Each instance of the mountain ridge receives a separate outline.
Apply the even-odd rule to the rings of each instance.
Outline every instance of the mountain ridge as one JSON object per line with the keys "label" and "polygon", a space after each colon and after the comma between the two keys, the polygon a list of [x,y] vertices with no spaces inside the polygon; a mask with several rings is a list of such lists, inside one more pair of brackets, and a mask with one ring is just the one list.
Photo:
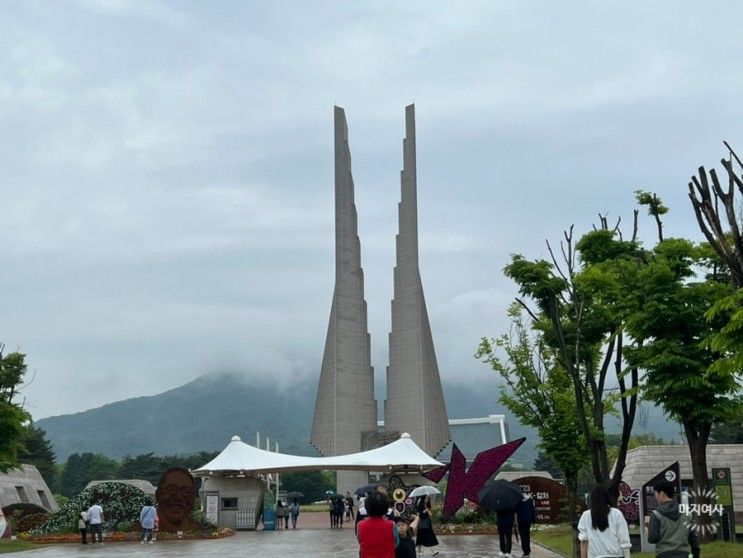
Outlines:
{"label": "mountain ridge", "polygon": [[[281,385],[265,377],[247,377],[243,374],[226,372],[208,374],[159,394],[129,398],[77,413],[49,417],[36,421],[36,425],[45,430],[59,461],[64,461],[72,453],[99,453],[114,458],[150,453],[161,455],[180,455],[222,450],[234,434],[238,435],[253,445],[256,431],[260,432],[263,448],[268,435],[272,449],[277,441],[281,452],[305,455],[319,455],[309,444],[310,430],[317,387],[314,378],[304,378],[291,385]],[[527,441],[513,458],[525,467],[530,467],[537,453],[538,438],[534,430],[520,424],[498,401],[498,381],[495,375],[470,384],[444,383],[444,392],[449,418],[467,418],[497,414],[506,414],[510,440],[526,435]],[[675,435],[667,428],[659,429],[658,410],[650,407],[656,434],[666,437]],[[384,385],[376,385],[377,393],[383,393]],[[607,416],[608,426],[616,421]],[[500,444],[500,438],[493,440],[493,446]],[[663,420],[664,426],[673,424]]]}

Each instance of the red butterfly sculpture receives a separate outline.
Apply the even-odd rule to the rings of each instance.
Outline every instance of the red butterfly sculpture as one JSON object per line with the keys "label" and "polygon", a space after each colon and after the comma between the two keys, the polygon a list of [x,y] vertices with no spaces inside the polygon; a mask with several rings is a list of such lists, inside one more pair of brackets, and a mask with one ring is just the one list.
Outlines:
{"label": "red butterfly sculpture", "polygon": [[463,505],[465,497],[478,504],[478,493],[485,483],[508,459],[520,446],[527,438],[521,438],[497,447],[478,453],[468,471],[466,468],[466,461],[465,457],[456,445],[453,445],[450,463],[424,474],[425,477],[434,482],[439,482],[448,471],[449,473],[448,481],[443,510],[443,517],[448,518],[453,517],[457,510]]}

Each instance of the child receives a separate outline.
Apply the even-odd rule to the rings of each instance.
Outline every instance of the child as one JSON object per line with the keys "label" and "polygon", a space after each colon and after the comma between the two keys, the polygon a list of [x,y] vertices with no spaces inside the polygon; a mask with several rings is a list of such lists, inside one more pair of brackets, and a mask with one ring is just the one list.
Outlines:
{"label": "child", "polygon": [[396,517],[398,538],[399,542],[395,549],[395,558],[416,558],[416,549],[414,537],[417,530],[419,519],[419,515],[414,515],[412,522],[401,516]]}
{"label": "child", "polygon": [[87,542],[87,534],[88,514],[86,511],[82,511],[78,520],[78,529],[80,533],[81,537],[81,544],[86,546]]}

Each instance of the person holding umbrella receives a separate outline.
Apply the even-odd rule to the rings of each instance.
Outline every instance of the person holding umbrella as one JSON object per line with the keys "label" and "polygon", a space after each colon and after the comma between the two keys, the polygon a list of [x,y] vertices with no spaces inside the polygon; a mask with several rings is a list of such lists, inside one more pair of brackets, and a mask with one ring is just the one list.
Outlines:
{"label": "person holding umbrella", "polygon": [[511,558],[513,528],[514,524],[514,515],[517,504],[523,499],[521,486],[501,479],[488,484],[478,493],[479,505],[488,510],[496,512],[501,557]]}
{"label": "person holding umbrella", "polygon": [[[417,501],[416,508],[419,519],[416,537],[416,545],[421,556],[423,552],[422,547],[433,547],[439,544],[437,538],[433,529],[431,513],[431,504],[429,496],[420,496]],[[435,551],[432,556],[436,556],[439,552]]]}
{"label": "person holding umbrella", "polygon": [[292,529],[296,529],[297,522],[300,511],[300,506],[297,498],[293,498],[290,508],[290,512],[292,524]]}
{"label": "person holding umbrella", "polygon": [[326,494],[328,510],[329,514],[330,524],[331,529],[335,527],[335,504],[333,499],[334,495],[334,491],[329,490],[324,494]]}
{"label": "person holding umbrella", "polygon": [[499,535],[500,556],[507,558],[512,558],[511,549],[512,551],[512,541],[514,522],[514,517],[515,509],[501,510],[496,510],[496,523]]}

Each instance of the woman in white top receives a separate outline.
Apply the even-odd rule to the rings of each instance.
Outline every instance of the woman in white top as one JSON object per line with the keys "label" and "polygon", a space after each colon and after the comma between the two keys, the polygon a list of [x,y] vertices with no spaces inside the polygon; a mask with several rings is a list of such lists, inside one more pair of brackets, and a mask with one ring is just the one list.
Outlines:
{"label": "woman in white top", "polygon": [[581,544],[581,558],[629,558],[631,545],[627,523],[622,514],[619,510],[611,506],[611,502],[608,490],[605,486],[597,485],[592,490],[590,500],[590,509],[584,512],[579,521],[578,527]]}

